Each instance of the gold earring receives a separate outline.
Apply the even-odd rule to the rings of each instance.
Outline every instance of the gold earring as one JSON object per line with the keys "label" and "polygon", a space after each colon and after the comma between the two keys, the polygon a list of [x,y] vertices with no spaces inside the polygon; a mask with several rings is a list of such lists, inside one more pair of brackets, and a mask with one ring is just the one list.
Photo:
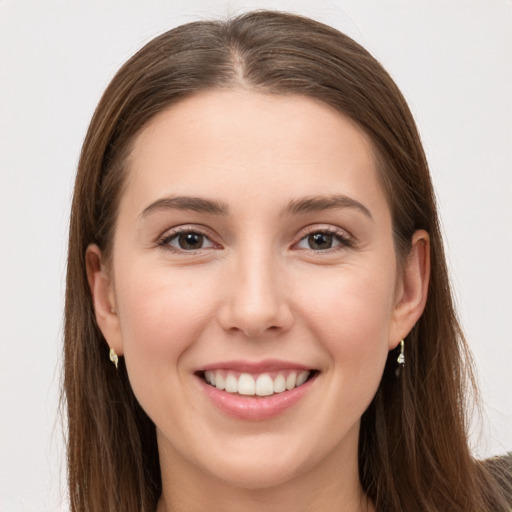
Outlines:
{"label": "gold earring", "polygon": [[404,367],[405,363],[404,346],[404,340],[402,339],[400,343],[400,353],[397,359],[397,363],[403,367]]}
{"label": "gold earring", "polygon": [[114,364],[116,368],[117,371],[118,367],[118,357],[114,349],[112,347],[110,350],[109,356],[110,354],[110,359]]}

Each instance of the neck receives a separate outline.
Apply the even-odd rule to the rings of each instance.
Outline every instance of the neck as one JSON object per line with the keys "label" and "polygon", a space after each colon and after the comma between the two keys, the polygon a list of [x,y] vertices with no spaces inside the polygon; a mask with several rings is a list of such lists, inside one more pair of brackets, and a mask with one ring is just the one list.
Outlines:
{"label": "neck", "polygon": [[242,510],[249,512],[282,512],[282,510],[316,512],[374,512],[375,510],[371,502],[362,492],[357,496],[329,501],[325,492],[319,494],[320,488],[305,496],[304,493],[293,494],[273,491],[250,491],[242,489],[236,490],[230,489],[228,499],[227,494],[220,496],[217,489],[210,489],[205,493],[196,489],[194,493],[201,494],[209,499],[198,500],[199,496],[193,496],[186,499],[177,495],[169,499],[163,494],[158,503],[157,512],[205,512],[211,510],[221,510],[225,512],[238,512]]}

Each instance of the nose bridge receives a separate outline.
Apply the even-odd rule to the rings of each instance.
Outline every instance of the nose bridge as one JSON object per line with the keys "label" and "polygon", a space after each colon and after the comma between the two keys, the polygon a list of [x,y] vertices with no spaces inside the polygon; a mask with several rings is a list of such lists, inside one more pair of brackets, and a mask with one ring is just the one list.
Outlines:
{"label": "nose bridge", "polygon": [[232,262],[232,276],[229,296],[226,301],[222,321],[224,328],[232,331],[237,330],[244,332],[247,337],[258,337],[268,331],[285,330],[289,328],[292,318],[283,283],[283,273],[278,260],[271,248],[252,245],[239,252]]}

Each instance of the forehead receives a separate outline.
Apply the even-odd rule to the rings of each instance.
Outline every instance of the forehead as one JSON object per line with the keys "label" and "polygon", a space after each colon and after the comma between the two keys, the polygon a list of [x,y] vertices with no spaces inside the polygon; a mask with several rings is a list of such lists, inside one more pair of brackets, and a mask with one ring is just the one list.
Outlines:
{"label": "forehead", "polygon": [[290,200],[299,195],[335,193],[382,195],[371,141],[356,124],[327,104],[301,95],[278,95],[262,94],[241,89],[201,92],[170,107],[153,118],[135,139],[129,160],[126,193],[130,198],[132,204],[140,209],[144,201],[166,194],[192,194],[221,195],[236,202],[240,192],[244,191],[244,201],[257,202],[270,193],[276,199]]}

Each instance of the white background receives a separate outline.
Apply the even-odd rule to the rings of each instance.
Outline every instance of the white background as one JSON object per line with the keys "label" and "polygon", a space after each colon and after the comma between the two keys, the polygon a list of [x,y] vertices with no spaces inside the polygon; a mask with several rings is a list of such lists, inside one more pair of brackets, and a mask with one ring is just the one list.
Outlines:
{"label": "white background", "polygon": [[253,7],[294,10],[338,27],[366,46],[388,68],[407,98],[419,124],[437,190],[457,302],[464,327],[477,361],[485,414],[483,423],[471,433],[475,454],[485,456],[512,449],[512,345],[510,338],[512,295],[512,2],[503,0],[455,1],[280,1],[82,1],[0,0],[0,512],[40,512],[65,510],[65,456],[58,410],[65,258],[70,196],[81,143],[96,103],[115,70],[145,42],[173,26],[200,18],[225,17]]}

